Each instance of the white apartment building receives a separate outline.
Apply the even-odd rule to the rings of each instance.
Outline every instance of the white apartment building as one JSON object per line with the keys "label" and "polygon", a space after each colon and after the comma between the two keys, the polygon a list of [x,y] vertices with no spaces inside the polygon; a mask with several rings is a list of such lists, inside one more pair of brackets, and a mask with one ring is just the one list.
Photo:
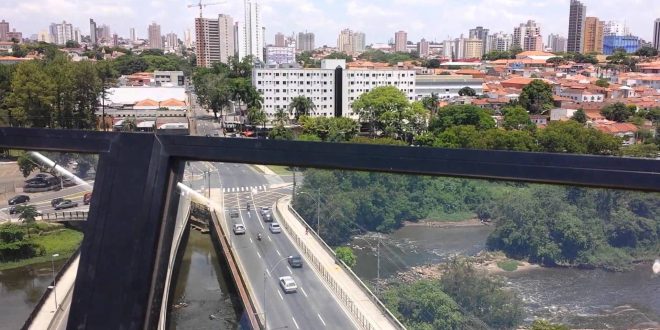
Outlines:
{"label": "white apartment building", "polygon": [[265,39],[263,25],[261,19],[261,8],[258,0],[244,0],[244,9],[245,19],[242,23],[243,33],[243,39],[238,39],[242,41],[241,49],[239,52],[242,58],[247,55],[251,55],[255,58],[263,62],[263,50],[265,46]]}
{"label": "white apartment building", "polygon": [[295,63],[295,53],[296,47],[290,47],[266,46],[266,64],[270,67],[279,65],[284,64],[290,64]]}
{"label": "white apartment building", "polygon": [[[263,97],[263,108],[269,119],[273,119],[278,109],[284,109],[288,111],[292,99],[301,95],[311,98],[316,106],[313,116],[333,117],[338,115],[358,119],[351,106],[363,93],[368,92],[379,86],[395,86],[404,92],[410,100],[414,100],[415,94],[415,71],[391,69],[386,70],[346,69],[345,60],[323,60],[321,69],[292,69],[288,68],[270,69],[253,69],[253,83]],[[335,88],[341,83],[341,88]]]}
{"label": "white apartment building", "polygon": [[478,96],[479,95],[483,94],[483,84],[484,80],[481,78],[473,78],[472,76],[454,75],[419,75],[415,77],[415,91],[414,96],[416,100],[420,100],[425,97],[437,94],[440,99],[449,99],[459,96],[459,92],[462,88],[467,87],[474,89]]}

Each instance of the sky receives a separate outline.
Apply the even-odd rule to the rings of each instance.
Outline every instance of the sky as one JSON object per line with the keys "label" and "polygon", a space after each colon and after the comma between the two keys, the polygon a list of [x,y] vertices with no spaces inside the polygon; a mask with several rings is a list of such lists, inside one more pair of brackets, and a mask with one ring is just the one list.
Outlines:
{"label": "sky", "polygon": [[[316,46],[336,46],[337,36],[341,29],[348,28],[366,33],[367,44],[388,42],[399,29],[408,32],[408,40],[417,42],[421,38],[438,41],[459,37],[462,33],[467,37],[469,29],[480,26],[490,29],[491,33],[501,31],[512,33],[514,27],[530,19],[536,20],[541,26],[544,39],[551,33],[567,36],[568,14],[570,0],[336,0],[261,0],[263,24],[266,28],[266,42],[273,42],[275,33],[280,32],[288,35],[302,31],[314,32],[316,36]],[[67,21],[80,28],[83,35],[89,35],[89,18],[93,18],[99,26],[106,23],[112,32],[128,38],[130,28],[135,27],[138,38],[146,38],[148,25],[152,22],[160,23],[162,35],[174,31],[182,40],[184,29],[194,29],[194,18],[199,16],[199,7],[187,8],[194,0],[1,0],[0,5],[0,19],[10,22],[10,28],[23,32],[25,37],[48,29],[49,23]],[[660,17],[660,4],[658,0],[582,0],[587,7],[587,16],[595,16],[605,21],[612,20],[626,22],[632,33],[646,40],[651,40],[654,20]],[[209,3],[223,3],[204,8],[204,17],[213,17],[219,14],[229,14],[236,20],[243,20],[243,0],[204,0]]]}

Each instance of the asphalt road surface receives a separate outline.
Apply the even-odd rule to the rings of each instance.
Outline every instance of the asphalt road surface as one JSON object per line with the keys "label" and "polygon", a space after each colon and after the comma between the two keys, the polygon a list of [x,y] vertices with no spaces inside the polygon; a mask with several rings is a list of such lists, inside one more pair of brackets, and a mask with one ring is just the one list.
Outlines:
{"label": "asphalt road surface", "polygon": [[[32,205],[36,206],[37,210],[45,214],[59,212],[84,211],[88,211],[89,206],[83,204],[83,197],[86,192],[90,192],[94,183],[88,181],[89,185],[79,185],[71,187],[67,187],[60,190],[40,193],[17,193],[16,195],[24,194],[30,197],[30,202],[22,205]],[[62,198],[71,200],[78,203],[78,207],[56,211],[51,205],[51,201],[56,198]],[[17,214],[11,215],[9,213],[9,207],[7,199],[0,202],[0,223],[8,221],[17,221]]]}

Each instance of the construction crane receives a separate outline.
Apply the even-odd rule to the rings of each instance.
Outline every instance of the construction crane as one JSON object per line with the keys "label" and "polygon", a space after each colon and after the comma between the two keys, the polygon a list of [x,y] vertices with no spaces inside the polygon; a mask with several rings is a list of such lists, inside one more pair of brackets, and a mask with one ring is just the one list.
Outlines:
{"label": "construction crane", "polygon": [[199,0],[199,2],[198,4],[188,5],[187,7],[189,8],[198,7],[200,12],[200,18],[203,18],[203,8],[207,7],[208,6],[218,5],[226,3],[226,1],[217,2],[211,3],[203,3],[202,0]]}

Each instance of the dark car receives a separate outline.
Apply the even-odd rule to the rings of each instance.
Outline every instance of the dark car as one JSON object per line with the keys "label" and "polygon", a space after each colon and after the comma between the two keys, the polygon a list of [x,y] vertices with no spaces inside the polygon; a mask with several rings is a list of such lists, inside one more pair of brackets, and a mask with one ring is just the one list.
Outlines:
{"label": "dark car", "polygon": [[46,179],[46,178],[50,177],[50,175],[45,173],[38,173],[40,174],[36,174],[35,177],[38,178]]}
{"label": "dark car", "polygon": [[292,268],[301,268],[303,267],[303,263],[302,258],[300,255],[297,255],[293,256],[289,256],[287,260],[289,264]]}
{"label": "dark car", "polygon": [[231,209],[230,212],[230,218],[237,218],[241,215],[239,215],[239,210],[237,209]]}
{"label": "dark car", "polygon": [[56,198],[52,200],[51,201],[51,206],[54,207],[55,207],[66,199],[62,198]]}
{"label": "dark car", "polygon": [[11,205],[15,205],[29,202],[30,200],[29,196],[23,195],[18,195],[8,200],[8,204]]}
{"label": "dark car", "polygon": [[9,209],[9,214],[12,215],[17,213],[17,206],[11,206]]}
{"label": "dark car", "polygon": [[65,187],[70,187],[75,186],[78,184],[71,178],[66,178],[62,180],[62,185]]}
{"label": "dark car", "polygon": [[72,208],[79,206],[77,205],[79,204],[70,200],[65,200],[60,203],[56,205],[54,209],[57,210]]}
{"label": "dark car", "polygon": [[46,183],[46,180],[43,178],[39,177],[35,177],[24,181],[26,184],[41,183]]}
{"label": "dark car", "polygon": [[272,214],[270,208],[268,207],[261,207],[260,209],[260,213],[262,217],[264,222],[273,222]]}

